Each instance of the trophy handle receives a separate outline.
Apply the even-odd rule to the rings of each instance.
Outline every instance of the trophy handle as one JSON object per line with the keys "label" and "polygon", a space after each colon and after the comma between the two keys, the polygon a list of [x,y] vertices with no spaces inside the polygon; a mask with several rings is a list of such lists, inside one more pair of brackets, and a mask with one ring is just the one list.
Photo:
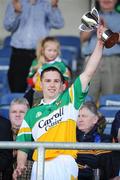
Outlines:
{"label": "trophy handle", "polygon": [[93,28],[90,28],[86,26],[86,25],[82,23],[83,24],[80,24],[79,28],[78,26],[79,30],[88,32],[93,30]]}
{"label": "trophy handle", "polygon": [[105,47],[108,48],[110,48],[113,47],[117,42],[118,44],[119,34],[115,32],[116,33],[113,32],[109,29],[108,29],[105,31],[104,32],[102,35],[102,39],[104,42]]}
{"label": "trophy handle", "polygon": [[94,7],[91,11],[91,13],[98,23],[99,24],[100,19],[99,14],[96,8]]}

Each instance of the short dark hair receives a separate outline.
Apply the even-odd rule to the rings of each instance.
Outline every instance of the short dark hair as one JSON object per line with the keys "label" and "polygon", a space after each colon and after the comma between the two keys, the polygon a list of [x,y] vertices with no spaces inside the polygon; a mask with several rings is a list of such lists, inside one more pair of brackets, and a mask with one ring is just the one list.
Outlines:
{"label": "short dark hair", "polygon": [[65,80],[62,74],[57,68],[53,67],[48,67],[48,68],[42,71],[41,74],[41,79],[42,79],[45,72],[54,71],[56,71],[60,74],[61,80],[64,84],[65,82]]}

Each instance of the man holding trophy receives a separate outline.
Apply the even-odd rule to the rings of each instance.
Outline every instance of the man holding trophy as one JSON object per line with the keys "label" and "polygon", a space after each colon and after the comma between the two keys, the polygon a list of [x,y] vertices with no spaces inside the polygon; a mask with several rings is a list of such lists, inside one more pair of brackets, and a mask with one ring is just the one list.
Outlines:
{"label": "man holding trophy", "polygon": [[[56,66],[44,64],[42,69],[41,76],[41,82],[43,93],[43,98],[41,101],[40,105],[30,109],[25,116],[21,126],[17,137],[17,141],[22,142],[28,141],[43,142],[61,142],[68,143],[66,142],[76,143],[76,123],[80,107],[84,101],[88,91],[89,82],[91,81],[92,77],[96,70],[99,65],[101,59],[104,46],[105,43],[102,37],[106,29],[100,21],[97,28],[97,40],[95,48],[90,58],[83,73],[78,76],[72,86],[67,89],[63,92],[64,82],[64,76],[62,73],[62,69],[56,65]],[[77,150],[53,149],[48,149],[45,153],[44,176],[44,180],[51,180],[55,179],[60,180],[66,180],[77,179],[78,173],[78,167],[75,161]],[[17,166],[13,174],[13,179],[17,180],[17,178],[22,172],[25,168],[25,164],[27,159],[27,150],[23,149],[18,150],[17,157]],[[31,180],[36,179],[37,161],[37,149],[33,154],[33,159],[34,161],[32,171]]]}
{"label": "man holding trophy", "polygon": [[[95,74],[91,83],[90,89],[89,91],[89,95],[93,96],[94,100],[98,103],[99,96],[102,95],[109,94],[120,93],[120,85],[119,80],[120,68],[120,41],[119,34],[115,32],[120,32],[120,14],[115,11],[115,7],[117,0],[97,0],[97,2],[99,6],[99,15],[97,10],[97,12],[96,13],[94,7],[91,11],[92,15],[96,18],[97,18],[96,22],[98,23],[94,24],[94,27],[90,27],[89,29],[83,26],[82,25],[83,30],[80,33],[80,38],[82,43],[86,42],[83,46],[82,51],[85,58],[87,62],[87,60],[93,51],[96,41],[96,29],[100,18],[102,18],[104,22],[107,29],[106,30],[102,38],[105,42],[105,47],[103,51],[103,54],[102,59],[100,65]],[[96,28],[95,27],[96,24]]]}

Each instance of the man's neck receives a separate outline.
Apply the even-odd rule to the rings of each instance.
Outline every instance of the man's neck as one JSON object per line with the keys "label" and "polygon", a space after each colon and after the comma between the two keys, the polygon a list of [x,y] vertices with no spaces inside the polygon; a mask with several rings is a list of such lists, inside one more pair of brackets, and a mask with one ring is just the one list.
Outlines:
{"label": "man's neck", "polygon": [[56,99],[57,98],[53,99],[44,98],[43,100],[44,104],[50,104],[56,100]]}
{"label": "man's neck", "polygon": [[52,98],[45,98],[45,96],[42,100],[42,104],[50,104],[54,102],[55,100],[56,102],[56,100],[59,96],[61,94],[57,94],[59,95],[55,98],[50,99]]}

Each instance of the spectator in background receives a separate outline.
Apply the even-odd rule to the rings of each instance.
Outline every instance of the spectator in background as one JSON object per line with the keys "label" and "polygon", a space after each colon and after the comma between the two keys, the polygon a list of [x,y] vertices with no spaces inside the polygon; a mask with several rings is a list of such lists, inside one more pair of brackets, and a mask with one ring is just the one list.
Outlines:
{"label": "spectator in background", "polygon": [[[102,59],[99,67],[94,75],[90,86],[89,95],[93,96],[94,100],[97,102],[100,95],[110,94],[115,93],[120,93],[120,83],[117,82],[119,82],[120,66],[120,39],[119,37],[119,41],[116,45],[109,49],[104,48],[103,53]],[[104,20],[107,28],[111,29],[114,32],[120,32],[120,14],[115,11],[115,5],[117,1],[115,0],[98,0],[98,1],[100,8],[99,13],[100,15]],[[82,32],[81,30],[80,37],[82,43],[86,42],[86,43],[83,47],[82,54],[86,57],[86,61],[92,52],[95,46],[96,40],[96,35],[95,31],[89,32]]]}
{"label": "spectator in background", "polygon": [[13,134],[13,135],[14,138],[12,139],[16,140],[16,136],[18,132],[23,120],[26,113],[29,108],[29,104],[27,100],[24,98],[16,98],[12,100],[10,105],[9,114],[9,118],[11,122]]}
{"label": "spectator in background", "polygon": [[[30,69],[27,80],[28,84],[28,86],[31,86],[35,91],[35,93],[33,95],[33,105],[39,104],[42,97],[42,92],[40,76],[40,72],[42,68],[43,63],[44,64],[51,63],[49,64],[53,63],[57,64],[63,68],[63,72],[66,79],[66,87],[68,87],[68,83],[71,77],[71,75],[70,71],[66,65],[62,60],[60,57],[60,44],[56,38],[48,36],[39,42],[36,51],[37,59],[34,59],[30,68]],[[27,99],[27,92],[25,96]]]}
{"label": "spectator in background", "polygon": [[[19,132],[17,136],[17,141],[23,142],[27,141],[44,142],[65,142],[63,143],[72,142],[76,142],[76,120],[78,115],[79,109],[84,101],[87,94],[88,88],[89,83],[100,61],[104,44],[101,38],[101,34],[102,34],[104,30],[104,26],[100,25],[98,28],[97,33],[98,40],[94,51],[90,58],[86,67],[83,73],[79,75],[73,84],[67,89],[63,92],[64,87],[65,89],[65,82],[63,70],[60,66],[51,64],[44,64],[42,67],[41,78],[41,82],[43,93],[43,98],[41,101],[40,105],[30,109],[27,113],[23,121]],[[51,180],[55,179],[60,180],[66,180],[77,179],[78,173],[78,167],[74,159],[78,150],[52,149],[50,150],[46,150],[45,154],[44,175],[44,180]],[[16,180],[19,175],[23,172],[25,168],[25,164],[27,157],[27,149],[22,149],[17,151],[17,167],[14,171],[13,175],[13,179]],[[37,148],[33,155],[34,162],[32,170],[31,180],[36,179],[37,157]]]}
{"label": "spectator in background", "polygon": [[120,142],[120,111],[118,111],[115,116],[115,118],[113,122],[112,123],[111,134],[113,137],[115,141],[116,142]]}
{"label": "spectator in background", "polygon": [[[13,136],[14,142],[16,139],[16,137],[23,120],[26,113],[29,108],[29,104],[27,100],[24,98],[17,98],[13,99],[10,105],[9,116],[10,121],[11,121]],[[33,162],[31,159],[32,153],[32,151],[30,151],[26,165],[26,170],[19,178],[19,180],[29,180],[31,175],[31,171]],[[14,161],[13,166],[14,170],[16,167],[16,159],[17,153],[16,155],[17,151],[15,150],[13,150]]]}
{"label": "spectator in background", "polygon": [[[12,151],[13,153],[12,149],[0,149],[0,180],[12,180],[13,164],[13,156]],[[0,117],[0,141],[11,141],[13,140],[11,128],[11,124],[9,120],[1,116]]]}
{"label": "spectator in background", "polygon": [[[120,143],[120,111],[118,111],[115,116],[115,118],[113,122],[112,123],[111,134],[113,138],[116,143]],[[114,151],[113,154],[115,159],[116,165],[115,163],[116,167],[116,171],[117,175],[119,175],[120,169],[120,151]],[[120,180],[120,177],[119,178]]]}
{"label": "spectator in background", "polygon": [[[77,121],[77,141],[80,142],[93,142],[97,143],[104,142],[112,142],[112,139],[110,135],[103,134],[103,133],[105,126],[105,119],[97,110],[97,106],[92,102],[85,102],[80,109]],[[111,151],[101,150],[79,150],[76,161],[77,161],[79,169],[79,171],[78,180],[90,180],[94,179],[94,169],[100,168],[100,180],[109,180],[110,177],[114,177],[115,175],[114,169],[112,156],[112,152]]]}
{"label": "spectator in background", "polygon": [[60,10],[58,6],[58,1],[60,0],[51,0],[51,4],[49,0],[11,0],[8,5],[6,11],[4,21],[4,25],[5,29],[11,32],[11,40],[12,52],[10,60],[10,66],[8,72],[8,79],[11,92],[25,92],[25,91],[27,87],[27,83],[26,79],[32,62],[35,57],[35,50],[38,40],[43,38],[47,36],[52,28],[58,29],[63,27],[64,25],[64,21]]}

